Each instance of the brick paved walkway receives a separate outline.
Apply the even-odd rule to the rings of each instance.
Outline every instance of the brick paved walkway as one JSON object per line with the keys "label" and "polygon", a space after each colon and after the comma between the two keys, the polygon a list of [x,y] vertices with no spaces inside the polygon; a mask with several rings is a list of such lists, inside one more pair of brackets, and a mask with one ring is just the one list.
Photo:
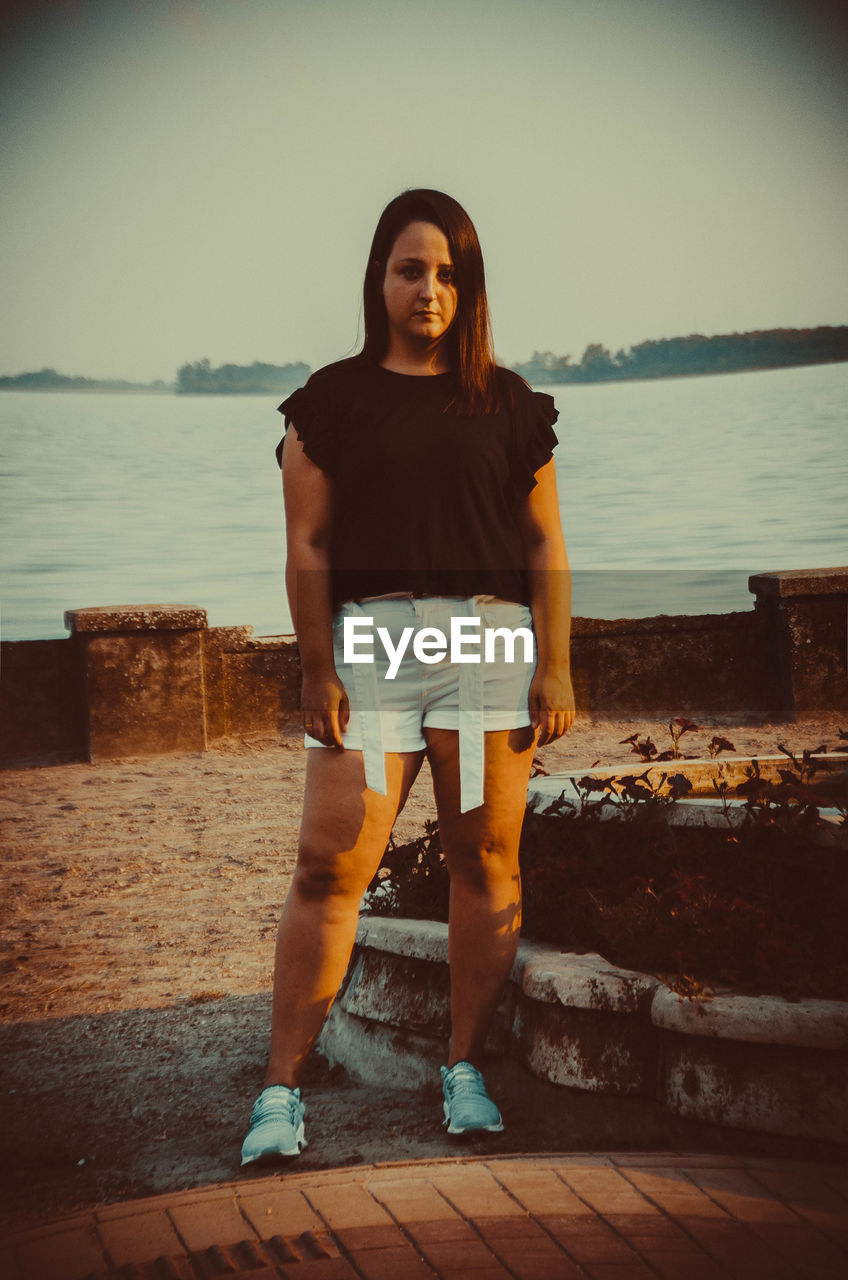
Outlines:
{"label": "brick paved walkway", "polygon": [[756,1158],[660,1154],[485,1157],[371,1166],[307,1173],[265,1171],[231,1183],[98,1208],[19,1235],[0,1246],[1,1280],[204,1280],[235,1275],[261,1280],[403,1280],[407,1277],[537,1280],[626,1280],[653,1277],[686,1280],[848,1276],[848,1170],[842,1166]]}

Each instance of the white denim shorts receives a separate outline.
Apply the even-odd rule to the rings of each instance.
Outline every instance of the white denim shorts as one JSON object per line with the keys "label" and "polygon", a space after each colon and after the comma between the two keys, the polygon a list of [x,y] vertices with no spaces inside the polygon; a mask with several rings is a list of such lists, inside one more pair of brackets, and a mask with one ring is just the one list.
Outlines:
{"label": "white denim shorts", "polygon": [[[483,804],[484,732],[530,726],[528,694],[536,666],[536,648],[530,609],[524,605],[491,597],[415,597],[407,595],[375,598],[343,604],[335,614],[333,626],[336,671],[348,694],[352,712],[343,740],[344,748],[363,750],[367,787],[386,794],[384,752],[413,752],[426,747],[423,730],[428,727],[459,731],[462,812]],[[354,649],[361,659],[373,654],[373,661],[346,661],[344,649],[345,618],[353,620],[357,636]],[[466,620],[459,647],[451,651],[452,619]],[[445,637],[447,650],[442,658],[434,629]],[[316,749],[325,745],[306,735],[305,746]],[[416,656],[415,637],[426,630],[419,643],[420,656]],[[516,634],[512,642],[501,631]]]}

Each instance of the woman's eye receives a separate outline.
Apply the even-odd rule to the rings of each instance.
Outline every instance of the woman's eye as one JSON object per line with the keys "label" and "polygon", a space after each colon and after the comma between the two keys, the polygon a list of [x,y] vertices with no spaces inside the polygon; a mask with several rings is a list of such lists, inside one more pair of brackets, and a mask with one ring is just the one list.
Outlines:
{"label": "woman's eye", "polygon": [[400,274],[405,278],[410,280],[416,278],[418,274],[417,268],[410,266],[401,268]]}
{"label": "woman's eye", "polygon": [[455,280],[455,273],[453,269],[442,269],[439,273],[439,280],[444,283],[453,284]]}

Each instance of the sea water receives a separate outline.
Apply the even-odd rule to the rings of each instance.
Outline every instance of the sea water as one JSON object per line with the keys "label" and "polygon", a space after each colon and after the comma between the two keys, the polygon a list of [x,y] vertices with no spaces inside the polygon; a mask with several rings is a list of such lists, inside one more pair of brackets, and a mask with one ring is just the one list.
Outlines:
{"label": "sea water", "polygon": [[[748,574],[764,570],[823,567],[848,563],[848,363],[697,378],[540,388],[554,395],[559,409],[556,467],[564,531],[575,578],[574,613],[606,618],[718,612],[749,609]],[[2,542],[0,633],[6,640],[65,636],[64,610],[99,605],[179,603],[204,607],[211,625],[252,625],[259,636],[292,630],[284,589],[285,550],[280,475],[273,454],[283,426],[274,401],[264,397],[0,392],[0,535]]]}

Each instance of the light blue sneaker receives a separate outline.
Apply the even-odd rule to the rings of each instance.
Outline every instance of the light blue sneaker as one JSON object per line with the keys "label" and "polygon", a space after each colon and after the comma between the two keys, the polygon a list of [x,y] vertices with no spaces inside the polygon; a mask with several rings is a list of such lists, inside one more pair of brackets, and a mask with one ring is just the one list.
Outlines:
{"label": "light blue sneaker", "polygon": [[272,1085],[264,1089],[254,1104],[250,1121],[250,1128],[242,1147],[241,1166],[254,1162],[273,1160],[282,1157],[297,1156],[306,1145],[304,1126],[305,1106],[301,1099],[299,1088],[293,1090],[283,1085]]}
{"label": "light blue sneaker", "polygon": [[444,1099],[444,1123],[449,1134],[462,1134],[475,1131],[488,1132],[502,1132],[504,1127],[499,1110],[487,1094],[482,1074],[468,1061],[460,1061],[450,1068],[441,1067],[441,1071]]}

